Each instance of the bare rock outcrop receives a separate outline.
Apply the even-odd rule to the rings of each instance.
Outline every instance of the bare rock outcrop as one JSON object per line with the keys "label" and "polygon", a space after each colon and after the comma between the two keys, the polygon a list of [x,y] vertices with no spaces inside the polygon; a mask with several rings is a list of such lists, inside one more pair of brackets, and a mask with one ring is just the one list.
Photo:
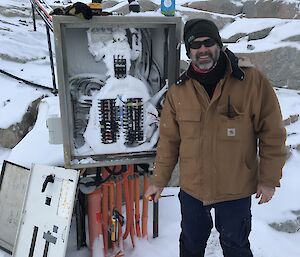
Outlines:
{"label": "bare rock outcrop", "polygon": [[251,0],[253,1],[248,1],[244,3],[243,9],[242,11],[248,19],[249,18],[272,18],[293,19],[300,19],[300,3],[294,2],[288,2],[280,0],[275,1],[269,0],[261,0],[255,1]]}
{"label": "bare rock outcrop", "polygon": [[300,13],[299,15],[300,7],[300,3],[294,2],[288,2],[280,0],[275,1],[269,0],[250,0],[243,3],[243,4],[234,2],[229,0],[216,0],[212,1],[203,1],[188,3],[183,6],[191,8],[198,10],[207,11],[209,12],[225,14],[234,16],[242,13],[248,18],[272,18],[295,19],[300,19]]}
{"label": "bare rock outcrop", "polygon": [[216,0],[212,1],[203,1],[188,3],[184,5],[184,6],[195,9],[200,10],[217,13],[227,14],[232,15],[236,15],[242,12],[243,6],[234,4],[232,1],[228,0]]}
{"label": "bare rock outcrop", "polygon": [[283,41],[297,42],[298,40],[300,43],[300,35],[295,35],[297,36],[292,36],[288,38],[287,38],[284,40]]}
{"label": "bare rock outcrop", "polygon": [[291,211],[296,217],[296,218],[292,220],[292,219],[287,220],[283,222],[276,222],[269,224],[272,228],[278,231],[287,233],[291,234],[293,233],[297,233],[300,229],[300,210],[293,210]]}
{"label": "bare rock outcrop", "polygon": [[42,98],[43,97],[41,97],[32,102],[32,103],[28,108],[22,119],[19,123],[14,124],[9,127],[5,129],[0,128],[0,145],[5,148],[9,148],[11,149],[17,145],[33,127],[36,121],[37,116],[38,112],[38,108],[37,108]]}
{"label": "bare rock outcrop", "polygon": [[271,31],[274,27],[270,27],[265,29],[253,32],[248,34],[246,33],[238,33],[234,35],[227,39],[223,39],[221,40],[225,43],[235,43],[240,39],[246,37],[248,37],[248,40],[255,40],[262,39],[268,36]]}
{"label": "bare rock outcrop", "polygon": [[116,1],[103,1],[102,4],[103,9],[106,9],[111,8],[118,4],[118,2]]}
{"label": "bare rock outcrop", "polygon": [[265,52],[252,53],[250,54],[244,53],[238,55],[246,56],[250,58],[252,63],[265,73],[274,85],[279,87],[284,86],[291,89],[300,89],[300,69],[299,71],[300,63],[300,51],[294,48],[288,47],[280,48]]}

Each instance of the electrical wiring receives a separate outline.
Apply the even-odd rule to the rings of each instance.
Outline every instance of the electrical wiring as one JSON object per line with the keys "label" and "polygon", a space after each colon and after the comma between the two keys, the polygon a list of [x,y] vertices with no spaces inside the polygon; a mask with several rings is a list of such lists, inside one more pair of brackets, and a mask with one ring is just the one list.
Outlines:
{"label": "electrical wiring", "polygon": [[53,89],[36,83],[29,81],[18,76],[14,75],[13,74],[1,69],[0,68],[0,73],[16,80],[21,81],[26,84],[32,86],[39,88],[46,89],[52,91]]}
{"label": "electrical wiring", "polygon": [[74,143],[76,148],[83,146],[85,142],[84,135],[85,130],[88,122],[89,115],[89,111],[92,104],[93,95],[101,89],[105,85],[106,76],[101,75],[97,74],[91,74],[85,73],[83,74],[79,74],[70,78],[69,81],[70,88],[70,92],[72,100],[73,110],[76,115],[74,115]]}

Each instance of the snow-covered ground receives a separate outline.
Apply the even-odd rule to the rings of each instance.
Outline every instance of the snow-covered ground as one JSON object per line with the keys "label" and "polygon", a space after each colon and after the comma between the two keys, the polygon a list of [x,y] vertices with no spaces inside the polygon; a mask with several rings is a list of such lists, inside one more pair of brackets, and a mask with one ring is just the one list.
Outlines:
{"label": "snow-covered ground", "polygon": [[[49,96],[43,100],[39,107],[39,112],[36,124],[24,139],[13,149],[0,148],[0,166],[3,160],[9,160],[18,164],[28,167],[33,163],[52,165],[63,165],[63,149],[61,145],[49,145],[46,121],[49,116],[59,113],[58,97],[53,96],[47,90],[35,89],[1,74],[0,75],[0,128],[6,128],[16,122],[20,121],[29,104],[35,99],[45,94]],[[33,31],[30,14],[30,10],[23,7],[30,7],[29,1],[9,0],[0,2],[0,47],[0,68],[28,80],[50,87],[52,82],[45,27],[41,20],[37,20],[37,32]],[[272,228],[269,224],[289,221],[299,225],[300,215],[300,203],[299,199],[300,191],[300,170],[300,152],[292,148],[292,155],[285,165],[281,185],[270,203],[262,205],[257,205],[257,200],[253,198],[253,230],[250,237],[251,245],[255,257],[300,257],[300,231],[293,233],[281,232]],[[180,231],[180,218],[179,203],[177,198],[178,188],[166,188],[164,194],[175,194],[175,197],[163,198],[160,201],[159,238],[152,239],[152,222],[151,203],[149,210],[149,239],[138,240],[135,249],[131,248],[130,241],[126,242],[126,256],[133,257],[151,257],[155,256],[166,257],[178,256],[178,238]],[[270,26],[276,26],[267,38],[250,43],[255,45],[255,51],[264,51],[287,45],[300,49],[299,42],[282,42],[283,39],[296,35],[300,24],[300,20],[260,19],[252,19],[238,18],[234,23],[224,28],[220,33],[225,39],[238,32],[250,32],[263,29]],[[277,93],[285,120],[291,115],[300,114],[300,91],[285,89],[277,89]],[[90,255],[88,249],[76,250],[75,224],[72,224],[67,253],[68,257],[86,257]],[[287,144],[295,148],[300,142],[300,120],[286,127],[288,135]],[[219,257],[223,255],[218,242],[218,232],[214,229],[209,240],[206,256],[213,257]],[[239,43],[228,45],[231,50],[242,53],[247,51],[247,41],[240,41]],[[15,9],[19,12],[21,16],[3,15],[5,7],[11,11]],[[180,15],[180,4],[193,1],[176,1],[178,9],[175,15]],[[0,251],[0,257],[9,257],[7,253]],[[186,58],[184,49],[182,49],[182,59]],[[121,6],[125,1],[119,1]],[[152,1],[158,3],[161,1]]]}

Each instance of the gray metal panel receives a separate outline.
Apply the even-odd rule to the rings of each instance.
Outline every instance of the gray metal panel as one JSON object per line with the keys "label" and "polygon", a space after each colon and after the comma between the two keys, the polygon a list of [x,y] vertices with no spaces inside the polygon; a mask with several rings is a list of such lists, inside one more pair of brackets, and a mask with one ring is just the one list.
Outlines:
{"label": "gray metal panel", "polygon": [[[83,155],[74,153],[74,117],[76,114],[73,109],[68,78],[74,75],[87,71],[92,73],[99,72],[104,72],[102,62],[95,62],[87,51],[79,46],[87,45],[87,40],[85,34],[87,29],[92,28],[115,28],[113,27],[126,28],[148,29],[151,31],[153,47],[155,51],[153,55],[157,62],[157,66],[163,74],[163,78],[168,80],[169,85],[173,84],[179,75],[179,62],[180,50],[181,30],[182,22],[181,17],[120,16],[93,17],[91,20],[86,20],[75,17],[67,16],[54,16],[53,19],[54,28],[58,84],[62,122],[65,167],[79,168],[123,164],[153,162],[156,149],[149,149],[149,151],[105,154]],[[84,161],[91,157],[93,162]],[[165,44],[164,36],[166,32],[167,40]]]}
{"label": "gray metal panel", "polygon": [[10,253],[12,252],[17,233],[18,226],[20,221],[20,217],[21,213],[30,172],[29,169],[20,166],[4,160],[0,177],[0,243],[0,248]]}

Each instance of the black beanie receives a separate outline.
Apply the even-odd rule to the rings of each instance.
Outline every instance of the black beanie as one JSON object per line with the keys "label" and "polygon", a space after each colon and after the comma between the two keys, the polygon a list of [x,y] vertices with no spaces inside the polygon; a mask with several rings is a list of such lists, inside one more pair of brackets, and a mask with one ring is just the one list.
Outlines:
{"label": "black beanie", "polygon": [[222,48],[223,44],[217,27],[212,21],[204,19],[192,19],[187,21],[184,27],[184,36],[183,36],[187,53],[188,57],[189,55],[190,49],[190,45],[192,41],[199,37],[209,37],[216,40],[217,44]]}

